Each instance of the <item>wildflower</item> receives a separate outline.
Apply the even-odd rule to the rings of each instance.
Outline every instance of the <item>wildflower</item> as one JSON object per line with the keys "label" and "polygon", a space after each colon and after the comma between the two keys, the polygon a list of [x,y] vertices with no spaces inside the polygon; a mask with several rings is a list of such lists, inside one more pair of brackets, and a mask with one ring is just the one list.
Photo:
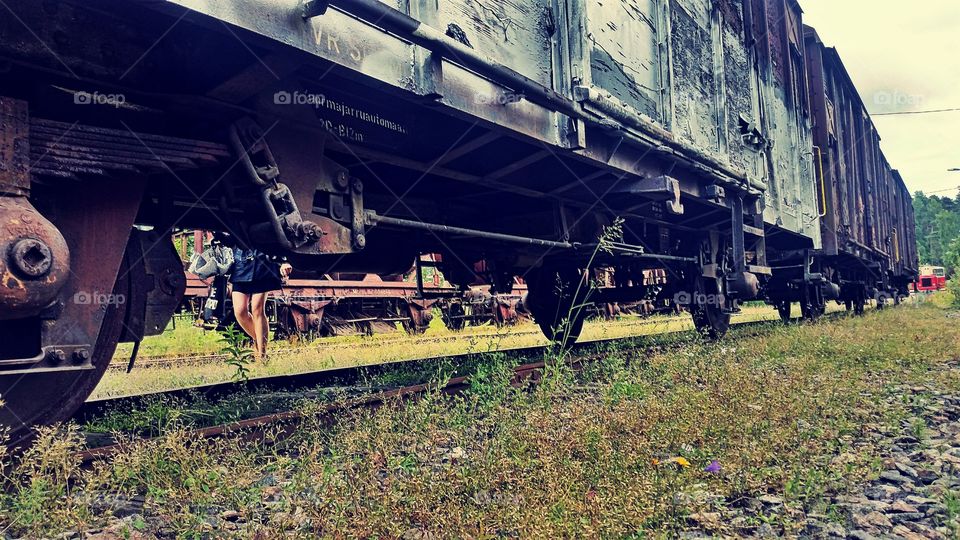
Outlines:
{"label": "wildflower", "polygon": [[675,463],[679,467],[683,468],[687,468],[691,466],[690,462],[683,457],[679,456],[678,457],[674,457],[667,460],[668,463]]}
{"label": "wildflower", "polygon": [[718,460],[712,460],[709,465],[707,465],[703,471],[714,474],[718,474],[721,470],[721,466]]}

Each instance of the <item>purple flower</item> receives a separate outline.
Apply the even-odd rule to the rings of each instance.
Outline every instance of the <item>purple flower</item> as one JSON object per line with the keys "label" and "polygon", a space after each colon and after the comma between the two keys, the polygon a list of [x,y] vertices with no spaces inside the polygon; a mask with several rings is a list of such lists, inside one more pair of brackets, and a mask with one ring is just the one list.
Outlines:
{"label": "purple flower", "polygon": [[710,473],[714,474],[718,474],[721,470],[721,466],[718,460],[712,460],[710,464],[705,467],[704,471]]}

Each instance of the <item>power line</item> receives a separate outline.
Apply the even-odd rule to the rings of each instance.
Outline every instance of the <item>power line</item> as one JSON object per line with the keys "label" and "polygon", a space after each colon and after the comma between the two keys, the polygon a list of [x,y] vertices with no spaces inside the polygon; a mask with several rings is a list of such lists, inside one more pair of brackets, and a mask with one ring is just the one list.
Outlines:
{"label": "power line", "polygon": [[938,193],[949,192],[960,190],[960,186],[952,188],[951,188],[932,191],[926,192],[928,191],[924,191],[920,190],[926,195],[929,195]]}
{"label": "power line", "polygon": [[936,113],[953,112],[960,111],[960,108],[949,108],[947,109],[928,110],[920,111],[906,111],[900,112],[878,113],[872,113],[871,116],[884,116],[907,115],[933,114]]}

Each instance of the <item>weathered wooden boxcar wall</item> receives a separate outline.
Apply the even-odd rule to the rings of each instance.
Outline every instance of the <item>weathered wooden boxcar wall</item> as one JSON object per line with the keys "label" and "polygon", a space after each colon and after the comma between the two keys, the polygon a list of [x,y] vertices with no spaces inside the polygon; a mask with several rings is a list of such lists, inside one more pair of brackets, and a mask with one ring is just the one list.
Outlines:
{"label": "weathered wooden boxcar wall", "polygon": [[[799,7],[793,1],[767,0],[572,0],[573,39],[583,42],[572,47],[578,83],[598,88],[672,132],[675,137],[742,170],[767,187],[766,220],[819,240],[815,194],[813,186]],[[744,136],[756,133],[763,139],[746,140]]]}
{"label": "weathered wooden boxcar wall", "polygon": [[919,259],[917,247],[914,209],[912,203],[912,197],[898,170],[893,170],[892,174],[894,181],[893,213],[895,217],[893,234],[896,247],[894,265],[894,271],[896,275],[914,277],[919,267]]}
{"label": "weathered wooden boxcar wall", "polygon": [[898,255],[914,268],[912,244],[903,242],[914,235],[907,214],[912,212],[912,203],[898,173],[892,169],[880,149],[880,137],[859,95],[835,49],[825,47],[813,29],[808,27],[805,32],[808,64],[811,77],[810,98],[813,103],[814,142],[822,153],[825,202],[828,212],[822,229],[824,249],[829,254],[873,255],[888,256],[894,265]]}
{"label": "weathered wooden boxcar wall", "polygon": [[748,39],[753,41],[758,65],[760,102],[763,111],[760,120],[763,132],[770,145],[764,150],[768,161],[768,190],[767,194],[768,220],[777,222],[788,228],[802,233],[815,239],[815,247],[819,247],[819,223],[813,174],[806,72],[803,57],[803,43],[801,11],[795,0],[753,0],[746,3],[752,6],[752,27],[748,29]]}
{"label": "weathered wooden boxcar wall", "polygon": [[580,84],[589,85],[606,90],[623,103],[649,118],[662,121],[665,105],[664,100],[670,96],[662,89],[669,76],[669,65],[660,53],[660,44],[667,27],[664,13],[656,0],[628,0],[609,2],[598,0],[583,0],[574,4],[576,27],[581,31],[572,33],[571,38],[583,40],[580,61],[574,71]]}
{"label": "weathered wooden boxcar wall", "polygon": [[896,237],[899,242],[899,256],[898,266],[895,270],[897,274],[903,276],[916,274],[919,268],[919,256],[917,250],[915,219],[914,209],[912,203],[912,197],[899,172],[894,169],[893,174],[896,180],[897,189],[896,204],[897,212]]}
{"label": "weathered wooden boxcar wall", "polygon": [[916,273],[919,267],[916,239],[915,219],[911,196],[898,170],[890,170],[890,181],[889,205],[891,269],[896,276],[907,276]]}
{"label": "weathered wooden boxcar wall", "polygon": [[553,0],[437,0],[435,12],[426,16],[429,24],[434,25],[448,35],[538,82],[546,86],[553,86],[554,61],[552,39],[556,32]]}
{"label": "weathered wooden boxcar wall", "polygon": [[[767,221],[819,240],[816,202],[812,174],[799,6],[790,0],[438,0],[411,2],[409,12],[500,63],[572,97],[575,87],[590,87],[670,131],[674,137],[748,174],[757,183],[766,184]],[[757,133],[761,138],[747,141],[743,135]]]}
{"label": "weathered wooden boxcar wall", "polygon": [[880,137],[876,135],[876,153],[880,159],[876,159],[875,193],[873,197],[873,210],[876,214],[872,235],[875,249],[889,257],[891,271],[901,256],[899,242],[896,238],[899,224],[896,205],[897,199],[898,183],[894,175],[893,170],[879,148]]}
{"label": "weathered wooden boxcar wall", "polygon": [[832,127],[835,141],[828,142],[828,161],[830,168],[834,171],[840,203],[840,223],[838,223],[838,243],[842,249],[857,243],[865,246],[869,241],[867,234],[867,206],[868,202],[865,178],[866,170],[866,155],[869,151],[866,139],[869,135],[867,127],[862,120],[862,112],[858,97],[851,96],[842,83],[833,76],[828,87],[828,95],[832,97],[828,103],[827,110],[833,109],[833,121],[828,128]]}
{"label": "weathered wooden boxcar wall", "polygon": [[840,223],[848,223],[845,194],[841,193],[841,188],[837,180],[837,157],[835,151],[831,149],[831,141],[836,139],[834,118],[837,112],[834,104],[826,99],[827,87],[833,83],[825,69],[824,50],[814,30],[805,26],[805,37],[806,59],[808,66],[812,128],[819,201],[824,215],[821,222],[822,249],[830,256],[838,253],[838,235]]}

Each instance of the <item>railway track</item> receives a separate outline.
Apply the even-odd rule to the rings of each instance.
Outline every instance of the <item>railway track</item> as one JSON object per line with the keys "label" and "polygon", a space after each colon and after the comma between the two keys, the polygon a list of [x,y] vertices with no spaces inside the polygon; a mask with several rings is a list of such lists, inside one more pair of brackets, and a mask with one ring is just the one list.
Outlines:
{"label": "railway track", "polygon": [[[290,435],[297,426],[305,417],[305,413],[297,409],[255,417],[221,425],[195,429],[191,434],[200,438],[209,439],[236,434],[248,439],[263,439],[268,431],[271,438],[276,441]],[[372,393],[359,397],[324,405],[317,411],[311,411],[310,414],[319,414],[321,422],[325,423],[334,421],[337,414],[356,408],[376,408],[396,399],[405,400],[419,396],[434,386],[430,383],[420,383]],[[126,445],[121,442],[110,445],[86,449],[79,454],[80,460],[86,464],[113,456],[123,451]],[[512,384],[517,387],[536,378],[544,366],[544,362],[535,362],[515,367]],[[462,392],[469,388],[469,376],[458,376],[448,380],[441,390],[449,395]]]}
{"label": "railway track", "polygon": [[[302,352],[334,352],[338,350],[354,349],[360,347],[378,347],[401,343],[407,344],[413,347],[429,343],[443,343],[475,339],[480,340],[502,337],[527,336],[540,335],[539,330],[531,329],[517,332],[513,331],[509,332],[438,336],[420,336],[370,340],[369,342],[323,343],[316,346],[272,348],[270,351],[272,355],[281,355]],[[149,357],[136,360],[136,368],[168,367],[190,365],[200,365],[217,362],[221,362],[228,357],[221,354],[205,354],[201,355],[189,355],[170,357]],[[112,370],[126,370],[128,366],[128,361],[121,359],[114,359],[108,367]]]}
{"label": "railway track", "polygon": [[[340,350],[355,349],[359,347],[381,347],[402,343],[411,347],[427,344],[502,338],[514,338],[528,336],[540,336],[541,332],[532,325],[530,329],[470,334],[456,334],[440,336],[405,336],[394,338],[380,338],[368,341],[337,343],[321,343],[315,346],[274,348],[270,350],[272,355],[282,355],[308,351],[313,352],[334,352]],[[157,368],[200,365],[222,362],[227,358],[224,354],[209,354],[137,358],[135,368]],[[686,316],[671,316],[660,318],[648,318],[622,319],[617,321],[627,327],[642,327],[668,324],[687,320]],[[127,370],[129,363],[126,359],[116,358],[109,364],[109,369],[113,371]]]}
{"label": "railway track", "polygon": [[[355,367],[257,379],[246,382],[228,382],[149,394],[88,401],[75,416],[74,420],[82,424],[112,410],[131,410],[145,400],[160,398],[188,399],[199,394],[212,401],[243,390],[253,394],[312,388],[321,386],[354,384],[373,374],[395,367],[399,364],[426,363],[440,359],[435,358],[426,360],[397,362],[367,367]],[[304,412],[297,410],[287,410],[244,419],[220,425],[201,427],[191,431],[191,435],[204,439],[235,435],[255,440],[264,438],[267,433],[278,440],[290,434],[304,417]],[[326,404],[309,414],[320,414],[323,422],[333,421],[338,413],[357,408],[374,408],[396,399],[407,400],[422,394],[436,385],[420,382],[415,384],[386,389],[377,389],[362,395]],[[517,362],[512,381],[515,386],[537,381],[545,362],[534,358],[543,358],[548,351],[547,345],[509,349],[497,352],[511,355]],[[584,365],[610,353],[607,346],[616,342],[628,342],[641,338],[615,338],[578,344],[571,348],[567,361],[574,365]],[[114,456],[125,449],[124,442],[86,449],[78,456],[85,464]],[[762,334],[772,321],[762,320],[736,323],[738,339]],[[469,388],[469,375],[460,375],[449,378],[442,389],[445,393],[456,394]],[[465,365],[472,359],[482,357],[482,353],[466,353],[446,357]],[[632,347],[649,353],[657,347],[648,343],[634,343]],[[665,332],[657,336],[681,334],[685,331]],[[844,314],[832,313],[825,318],[835,318]]]}

